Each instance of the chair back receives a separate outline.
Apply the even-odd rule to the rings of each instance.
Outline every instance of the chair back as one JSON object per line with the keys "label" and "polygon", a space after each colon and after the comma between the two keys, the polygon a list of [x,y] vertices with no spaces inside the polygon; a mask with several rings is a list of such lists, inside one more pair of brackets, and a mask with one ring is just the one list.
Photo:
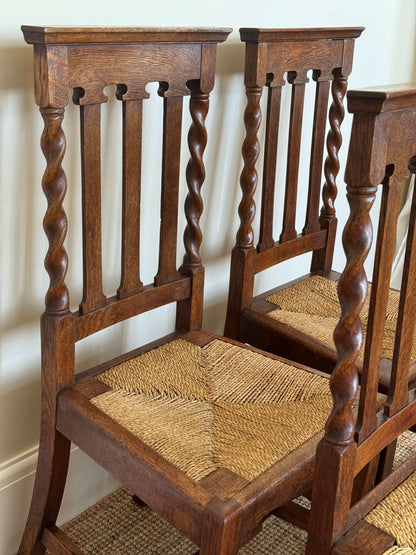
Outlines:
{"label": "chair back", "polygon": [[348,368],[358,352],[361,341],[359,313],[367,291],[367,280],[363,265],[372,241],[372,226],[370,213],[379,183],[382,188],[382,195],[371,289],[360,396],[360,405],[357,426],[357,440],[362,441],[377,428],[377,392],[380,368],[383,363],[383,339],[388,338],[393,350],[389,391],[385,406],[386,417],[390,417],[407,406],[413,398],[413,393],[408,391],[410,363],[414,356],[414,331],[416,319],[416,238],[415,233],[416,205],[413,197],[408,227],[407,242],[400,293],[389,289],[395,249],[396,230],[403,192],[403,186],[409,178],[409,173],[416,173],[416,89],[413,85],[350,91],[348,98],[348,108],[354,115],[350,147],[346,172],[347,194],[350,205],[350,216],[344,231],[344,248],[347,255],[347,263],[340,280],[339,291],[343,313],[334,336],[338,347],[338,365],[343,366],[348,360]]}
{"label": "chair back", "polygon": [[[337,191],[335,181],[339,169],[338,152],[341,145],[340,126],[344,117],[343,100],[347,86],[347,80],[352,68],[354,39],[360,36],[362,28],[335,29],[299,29],[273,30],[241,29],[241,39],[246,42],[246,63],[245,80],[248,102],[245,118],[247,134],[243,149],[246,164],[240,180],[244,197],[241,207],[242,219],[236,245],[250,246],[251,242],[246,220],[252,206],[254,153],[258,146],[257,131],[260,120],[260,108],[258,103],[264,86],[268,87],[260,227],[257,249],[259,253],[270,251],[267,255],[258,254],[256,267],[260,270],[287,258],[309,251],[327,251],[324,267],[329,267],[332,256],[334,228],[330,223],[335,220],[334,203]],[[284,168],[276,168],[282,87],[287,83],[291,86],[291,98],[284,197],[280,201],[284,206],[282,228],[277,242],[273,236],[276,169],[280,175]],[[308,193],[304,226],[300,234],[296,231],[298,178],[301,142],[308,133],[311,138]],[[302,133],[304,99],[310,69],[315,93],[315,102],[312,128]],[[328,99],[331,88],[333,101],[329,114],[330,129],[327,140],[328,156],[325,163],[325,182],[322,194],[323,206],[319,217],[319,212],[324,146],[328,112]]]}
{"label": "chair back", "polygon": [[[414,355],[414,336],[416,316],[416,196],[413,195],[402,281],[400,293],[389,289],[395,247],[396,229],[402,195],[403,184],[416,169],[416,86],[412,84],[348,92],[348,107],[354,117],[345,178],[350,212],[343,234],[343,241],[347,262],[338,284],[338,293],[341,305],[341,317],[333,334],[339,358],[329,381],[333,398],[333,409],[327,421],[325,435],[318,446],[310,525],[310,543],[329,527],[335,539],[366,515],[369,510],[416,469],[416,455],[412,456],[390,475],[396,439],[416,424],[416,399],[414,391],[408,391],[410,363]],[[364,341],[360,313],[367,296],[368,286],[364,263],[372,243],[373,233],[370,213],[380,183],[382,188],[382,195],[368,314],[367,331]],[[387,338],[393,350],[388,396],[380,398],[378,391],[379,375],[383,368],[383,351]],[[350,509],[353,478],[364,471],[373,476],[372,483],[363,497]],[[364,342],[364,360],[359,393],[356,359]],[[380,455],[381,464],[376,482],[382,480],[375,488],[372,468]],[[358,392],[359,396],[358,412],[355,406]]]}
{"label": "chair back", "polygon": [[[235,336],[232,323],[239,320],[233,316],[251,299],[255,274],[293,257],[313,251],[311,270],[331,269],[336,229],[335,200],[337,192],[336,179],[339,169],[338,153],[342,140],[340,128],[344,115],[343,101],[347,87],[347,78],[351,71],[355,39],[361,35],[363,27],[354,28],[290,29],[240,29],[241,39],[246,43],[245,76],[247,103],[244,117],[246,134],[242,149],[244,164],[240,179],[242,198],[239,208],[240,223],[233,255],[231,272],[234,291],[230,291],[226,335]],[[264,145],[259,236],[256,246],[252,224],[256,210],[254,196],[258,181],[256,165],[261,150],[258,133],[262,117],[260,102],[265,85],[268,90]],[[303,230],[296,229],[296,222],[301,217],[298,199],[299,169],[302,141],[311,140],[308,190]],[[285,85],[290,86],[290,111],[287,144],[279,144],[282,89]],[[285,175],[285,189],[276,202],[283,208],[282,226],[278,239],[274,237],[274,227],[278,224],[275,209],[276,178]],[[308,86],[314,88],[314,111],[311,129],[306,130],[303,125],[305,91]],[[287,148],[286,168],[277,167],[278,154]],[[327,159],[323,164],[325,139],[328,116],[330,125],[327,137]],[[331,90],[333,100],[328,113],[328,101]],[[323,165],[326,180],[321,188]],[[313,82],[308,84],[310,70]],[[322,208],[319,212],[322,197]]]}
{"label": "chair back", "polygon": [[[202,210],[200,190],[204,179],[203,154],[207,139],[205,124],[210,92],[214,84],[216,44],[225,40],[231,29],[74,28],[22,27],[26,42],[34,45],[35,63],[35,96],[45,123],[41,143],[47,164],[43,179],[43,190],[49,203],[43,224],[50,244],[44,263],[51,280],[46,296],[45,320],[59,318],[60,325],[66,328],[68,345],[120,321],[171,302],[177,302],[177,328],[196,329],[200,327],[202,316],[203,272],[199,252],[201,241],[199,222]],[[101,157],[101,105],[108,100],[102,89],[108,85],[116,85],[116,97],[122,104],[122,219],[120,285],[115,295],[108,298],[103,294],[102,271]],[[140,222],[142,130],[143,104],[149,96],[146,87],[150,82],[159,82],[158,94],[163,98],[163,137],[162,141],[160,231],[158,269],[153,283],[143,285],[140,273]],[[83,294],[78,313],[71,313],[66,278],[68,258],[64,245],[68,225],[63,205],[67,182],[62,166],[66,145],[62,124],[70,89],[80,112],[82,195]],[[177,270],[178,201],[183,97],[190,94],[190,113],[192,121],[188,136],[190,159],[185,173],[189,190],[185,205],[186,227],[184,235],[185,254],[182,266]],[[50,328],[43,341],[51,343]]]}

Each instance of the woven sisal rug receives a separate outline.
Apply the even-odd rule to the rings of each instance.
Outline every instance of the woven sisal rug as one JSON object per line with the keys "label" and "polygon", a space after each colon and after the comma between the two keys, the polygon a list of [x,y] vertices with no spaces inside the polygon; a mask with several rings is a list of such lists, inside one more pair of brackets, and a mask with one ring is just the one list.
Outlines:
{"label": "woven sisal rug", "polygon": [[[147,507],[138,506],[132,499],[132,494],[122,487],[62,527],[87,555],[192,555],[198,548]],[[416,555],[416,505],[415,501],[416,487],[416,472],[394,492],[378,505],[366,519],[396,537],[399,545],[386,551],[384,555]],[[248,544],[239,551],[243,555],[292,555],[304,553],[307,533],[271,515],[263,524],[262,531]],[[405,460],[416,447],[416,435],[408,432],[401,437],[396,457],[398,462]]]}
{"label": "woven sisal rug", "polygon": [[[139,506],[133,501],[131,493],[125,489],[121,488],[79,516],[63,527],[70,536],[87,555],[190,555],[195,553],[198,548],[148,508]],[[263,525],[263,530],[239,552],[245,555],[269,555],[273,553],[289,555],[297,555],[303,553],[306,540],[306,532],[286,523],[271,515]]]}

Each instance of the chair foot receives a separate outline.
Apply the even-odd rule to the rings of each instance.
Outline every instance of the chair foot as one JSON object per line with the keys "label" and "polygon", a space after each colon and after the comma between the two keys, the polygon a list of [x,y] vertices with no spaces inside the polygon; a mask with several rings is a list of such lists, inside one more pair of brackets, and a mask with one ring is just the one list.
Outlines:
{"label": "chair foot", "polygon": [[44,555],[46,548],[41,542],[42,533],[45,526],[55,524],[61,503],[67,475],[70,451],[70,441],[57,431],[49,427],[41,436],[35,482],[31,504],[26,525],[17,555]]}

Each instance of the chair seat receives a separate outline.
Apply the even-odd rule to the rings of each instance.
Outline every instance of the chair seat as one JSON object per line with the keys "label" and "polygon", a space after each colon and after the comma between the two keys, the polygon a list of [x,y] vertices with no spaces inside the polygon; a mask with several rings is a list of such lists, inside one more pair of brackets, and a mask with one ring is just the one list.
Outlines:
{"label": "chair seat", "polygon": [[249,481],[283,458],[322,429],[332,407],[332,399],[326,378],[302,368],[291,366],[273,357],[215,338],[200,346],[184,338],[178,338],[98,374],[96,378],[107,386],[108,390],[92,398],[93,404],[195,481],[199,481],[218,469],[226,469]]}
{"label": "chair seat", "polygon": [[[284,328],[289,327],[296,331],[296,339],[298,343],[312,346],[318,355],[316,359],[316,366],[324,371],[331,371],[336,360],[336,353],[333,338],[333,333],[341,315],[337,292],[337,281],[317,274],[309,275],[287,287],[278,288],[267,294],[253,300],[248,309],[244,309],[244,319],[256,318],[255,311],[259,309],[280,326],[281,335],[285,334]],[[381,356],[381,364],[380,385],[382,391],[386,391],[390,378],[391,362],[393,357],[395,333],[400,295],[399,291],[390,288],[384,332],[384,338]],[[364,339],[368,322],[368,316],[371,288],[369,283],[367,297],[361,313]],[[414,386],[416,382],[416,339],[413,343],[411,360],[412,367],[410,373],[409,388]],[[357,361],[357,365],[360,371],[363,362],[364,352],[361,348]],[[286,353],[283,355],[296,359],[295,352]],[[319,362],[319,356],[320,352],[324,355]],[[255,344],[266,349],[266,345]],[[319,365],[323,360],[324,366]],[[302,358],[297,359],[302,362]]]}
{"label": "chair seat", "polygon": [[[287,324],[329,345],[334,347],[333,332],[341,314],[340,306],[337,294],[337,282],[319,275],[313,275],[287,288],[268,296],[266,300],[280,307],[270,312],[269,316]],[[391,360],[393,356],[395,333],[400,295],[400,291],[390,289],[387,308],[382,353],[382,357]],[[371,288],[369,283],[367,296],[363,307],[361,317],[364,335],[367,327]],[[412,349],[412,364],[416,359],[416,340]],[[358,357],[362,362],[364,355],[362,348]]]}

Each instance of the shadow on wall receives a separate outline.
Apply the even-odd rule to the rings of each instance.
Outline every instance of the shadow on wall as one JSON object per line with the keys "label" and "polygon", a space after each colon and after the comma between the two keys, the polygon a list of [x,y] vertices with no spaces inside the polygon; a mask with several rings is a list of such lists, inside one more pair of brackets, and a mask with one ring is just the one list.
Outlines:
{"label": "shadow on wall", "polygon": [[0,192],[2,200],[0,207],[0,266],[2,270],[0,276],[0,423],[0,462],[37,442],[38,425],[40,378],[39,373],[38,318],[42,310],[43,296],[39,294],[39,286],[43,279],[36,267],[42,268],[41,260],[37,257],[36,240],[39,218],[38,184],[36,180],[36,164],[33,152],[39,142],[37,115],[33,107],[32,57],[30,50],[21,46],[0,48]]}

